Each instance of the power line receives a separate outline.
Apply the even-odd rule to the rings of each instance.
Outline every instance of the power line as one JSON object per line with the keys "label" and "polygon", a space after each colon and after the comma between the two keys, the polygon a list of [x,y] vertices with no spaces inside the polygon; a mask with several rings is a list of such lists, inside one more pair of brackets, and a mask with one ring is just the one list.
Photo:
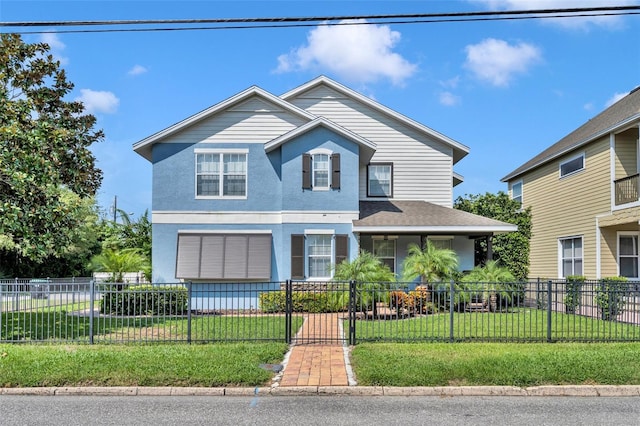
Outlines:
{"label": "power line", "polygon": [[[173,27],[97,29],[51,30],[27,31],[10,31],[23,34],[48,33],[52,32],[63,33],[137,32],[162,31],[211,30],[308,27],[319,25],[411,24],[449,22],[538,19],[617,16],[640,14],[640,6],[614,6],[610,7],[575,8],[477,12],[410,14],[327,16],[303,17],[189,19],[151,20],[113,20],[91,21],[40,21],[0,22],[0,27],[37,27],[108,26],[173,25]],[[207,24],[219,26],[184,26],[196,24]]]}

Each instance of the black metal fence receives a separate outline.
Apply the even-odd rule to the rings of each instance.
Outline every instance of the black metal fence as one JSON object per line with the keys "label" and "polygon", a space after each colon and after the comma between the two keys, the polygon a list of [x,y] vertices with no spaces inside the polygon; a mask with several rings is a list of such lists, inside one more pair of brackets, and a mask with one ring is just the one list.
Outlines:
{"label": "black metal fence", "polygon": [[305,282],[241,283],[191,283],[140,285],[102,283],[77,279],[14,280],[0,281],[0,342],[75,342],[79,343],[273,341],[304,343],[355,343],[369,341],[429,341],[452,342],[476,341],[543,342],[576,341],[602,342],[615,341],[640,341],[640,283],[609,280],[588,281],[542,280],[514,283],[489,283],[447,282],[418,284],[414,283]]}

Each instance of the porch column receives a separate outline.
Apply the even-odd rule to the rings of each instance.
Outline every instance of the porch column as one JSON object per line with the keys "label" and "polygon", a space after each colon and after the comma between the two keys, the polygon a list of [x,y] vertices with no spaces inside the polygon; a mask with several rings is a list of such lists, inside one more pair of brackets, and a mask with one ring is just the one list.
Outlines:
{"label": "porch column", "polygon": [[487,247],[487,261],[493,260],[492,238],[492,235],[488,235],[487,237],[486,235]]}

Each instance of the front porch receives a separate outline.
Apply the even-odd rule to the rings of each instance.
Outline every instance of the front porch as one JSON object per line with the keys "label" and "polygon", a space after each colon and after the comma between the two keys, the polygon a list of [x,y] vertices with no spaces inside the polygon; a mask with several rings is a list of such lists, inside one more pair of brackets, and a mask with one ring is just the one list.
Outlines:
{"label": "front porch", "polygon": [[372,253],[382,260],[397,276],[402,277],[402,264],[410,246],[415,244],[423,248],[428,240],[440,248],[446,248],[455,251],[459,258],[459,271],[469,271],[480,263],[475,250],[475,240],[486,239],[488,249],[487,258],[492,259],[491,237],[495,234],[516,231],[518,226],[423,201],[360,201],[360,218],[353,223],[353,231],[358,236],[360,248]]}

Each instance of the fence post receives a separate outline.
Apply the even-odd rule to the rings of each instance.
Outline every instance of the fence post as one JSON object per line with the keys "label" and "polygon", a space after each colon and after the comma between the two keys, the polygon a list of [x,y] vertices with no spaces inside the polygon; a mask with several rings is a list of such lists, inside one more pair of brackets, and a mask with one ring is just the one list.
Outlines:
{"label": "fence post", "polygon": [[188,280],[187,285],[188,294],[187,305],[187,343],[191,345],[192,337],[192,282]]}
{"label": "fence post", "polygon": [[547,288],[547,342],[552,342],[552,281],[548,279]]}
{"label": "fence post", "polygon": [[349,345],[354,346],[356,343],[356,286],[356,281],[352,279],[349,283],[349,302],[348,306],[349,326],[349,337],[348,335]]}
{"label": "fence post", "polygon": [[94,345],[94,314],[95,292],[95,282],[92,278],[89,283],[90,300],[89,303],[89,343]]}
{"label": "fence post", "polygon": [[454,281],[452,278],[450,281],[450,295],[449,299],[450,307],[450,314],[449,323],[450,333],[449,340],[452,344],[454,341],[454,294],[455,288]]}
{"label": "fence post", "polygon": [[288,344],[291,344],[292,322],[292,279],[285,280],[285,342]]}

